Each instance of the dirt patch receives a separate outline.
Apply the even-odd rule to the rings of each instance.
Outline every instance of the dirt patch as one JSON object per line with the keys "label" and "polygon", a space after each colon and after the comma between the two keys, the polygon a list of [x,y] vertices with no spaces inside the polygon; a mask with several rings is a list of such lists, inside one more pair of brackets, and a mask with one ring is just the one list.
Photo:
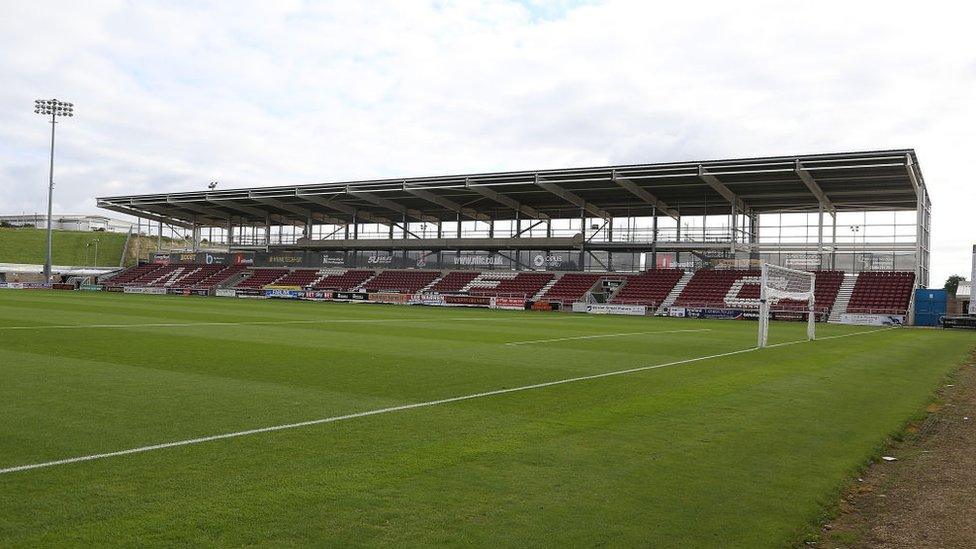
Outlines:
{"label": "dirt patch", "polygon": [[903,440],[895,443],[885,452],[885,456],[895,457],[896,461],[880,461],[870,466],[854,484],[842,500],[837,517],[824,526],[820,540],[812,545],[824,548],[852,547],[907,548],[976,548],[976,355],[940,392],[939,400],[927,408],[929,414],[925,420],[909,427]]}

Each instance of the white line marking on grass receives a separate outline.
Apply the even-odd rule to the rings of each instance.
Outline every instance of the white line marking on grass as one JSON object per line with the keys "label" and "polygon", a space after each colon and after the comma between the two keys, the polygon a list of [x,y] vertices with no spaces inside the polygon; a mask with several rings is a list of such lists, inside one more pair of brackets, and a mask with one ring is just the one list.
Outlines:
{"label": "white line marking on grass", "polygon": [[579,336],[520,341],[508,342],[504,344],[507,346],[513,346],[540,343],[603,338],[621,337],[637,335],[654,334],[684,333],[697,332],[701,332],[712,331],[709,329],[687,329],[683,330],[648,331],[638,332],[619,333],[605,334],[600,334]]}
{"label": "white line marking on grass", "polygon": [[[423,408],[493,396],[526,391],[560,385],[629,374],[759,351],[757,347],[744,349],[653,365],[575,377],[511,388],[501,389],[417,403],[413,403],[318,419],[233,432],[137,447],[109,452],[10,467],[0,469],[0,474],[5,474],[141,453],[251,435],[292,429],[408,410]],[[834,339],[895,329],[893,327],[825,337],[820,340]],[[774,344],[767,347],[779,347],[803,343],[807,343],[805,339]]]}

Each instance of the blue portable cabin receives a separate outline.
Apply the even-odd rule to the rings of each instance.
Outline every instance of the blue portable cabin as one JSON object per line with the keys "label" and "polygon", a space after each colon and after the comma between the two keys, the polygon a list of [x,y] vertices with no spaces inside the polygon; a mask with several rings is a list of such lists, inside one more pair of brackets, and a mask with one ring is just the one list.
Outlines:
{"label": "blue portable cabin", "polygon": [[947,308],[947,294],[945,289],[917,289],[915,295],[915,325],[920,326],[936,326],[940,325],[940,318],[946,314]]}

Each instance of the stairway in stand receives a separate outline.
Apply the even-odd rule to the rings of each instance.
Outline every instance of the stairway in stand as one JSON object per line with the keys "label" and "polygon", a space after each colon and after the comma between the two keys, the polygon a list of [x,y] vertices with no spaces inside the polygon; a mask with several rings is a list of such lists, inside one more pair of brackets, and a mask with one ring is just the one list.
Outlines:
{"label": "stairway in stand", "polygon": [[695,273],[690,271],[686,271],[679,280],[657,310],[655,314],[658,315],[666,315],[669,309],[687,285]]}
{"label": "stairway in stand", "polygon": [[842,314],[846,312],[857,278],[857,274],[845,274],[843,281],[838,291],[837,297],[830,313],[829,318],[829,322],[839,322]]}
{"label": "stairway in stand", "polygon": [[538,300],[549,291],[549,289],[553,287],[560,278],[562,278],[562,274],[556,272],[556,276],[545,284],[540,290],[533,295],[530,299],[534,301]]}

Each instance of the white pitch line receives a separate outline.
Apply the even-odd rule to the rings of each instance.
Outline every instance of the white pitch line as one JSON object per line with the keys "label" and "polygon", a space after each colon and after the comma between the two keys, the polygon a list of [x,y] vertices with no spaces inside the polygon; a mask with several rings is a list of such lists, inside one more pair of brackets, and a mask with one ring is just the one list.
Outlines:
{"label": "white pitch line", "polygon": [[621,337],[637,335],[654,334],[685,333],[712,331],[709,329],[685,329],[682,330],[648,331],[623,333],[601,334],[556,338],[520,341],[508,342],[504,344],[507,346],[513,346],[540,343],[554,342],[576,340],[581,340],[603,338]]}
{"label": "white pitch line", "polygon": [[[445,404],[578,382],[628,374],[758,351],[757,346],[734,351],[659,364],[582,376],[512,388],[501,389],[430,401],[396,406],[312,420],[194,438],[126,449],[109,452],[4,468],[0,469],[0,474],[5,474],[95,460],[141,453],[168,448],[184,446],[263,433],[286,430],[353,419]],[[892,327],[825,337],[819,340],[834,339],[890,330],[896,328]],[[796,340],[767,346],[778,347],[806,343],[808,340]]]}

